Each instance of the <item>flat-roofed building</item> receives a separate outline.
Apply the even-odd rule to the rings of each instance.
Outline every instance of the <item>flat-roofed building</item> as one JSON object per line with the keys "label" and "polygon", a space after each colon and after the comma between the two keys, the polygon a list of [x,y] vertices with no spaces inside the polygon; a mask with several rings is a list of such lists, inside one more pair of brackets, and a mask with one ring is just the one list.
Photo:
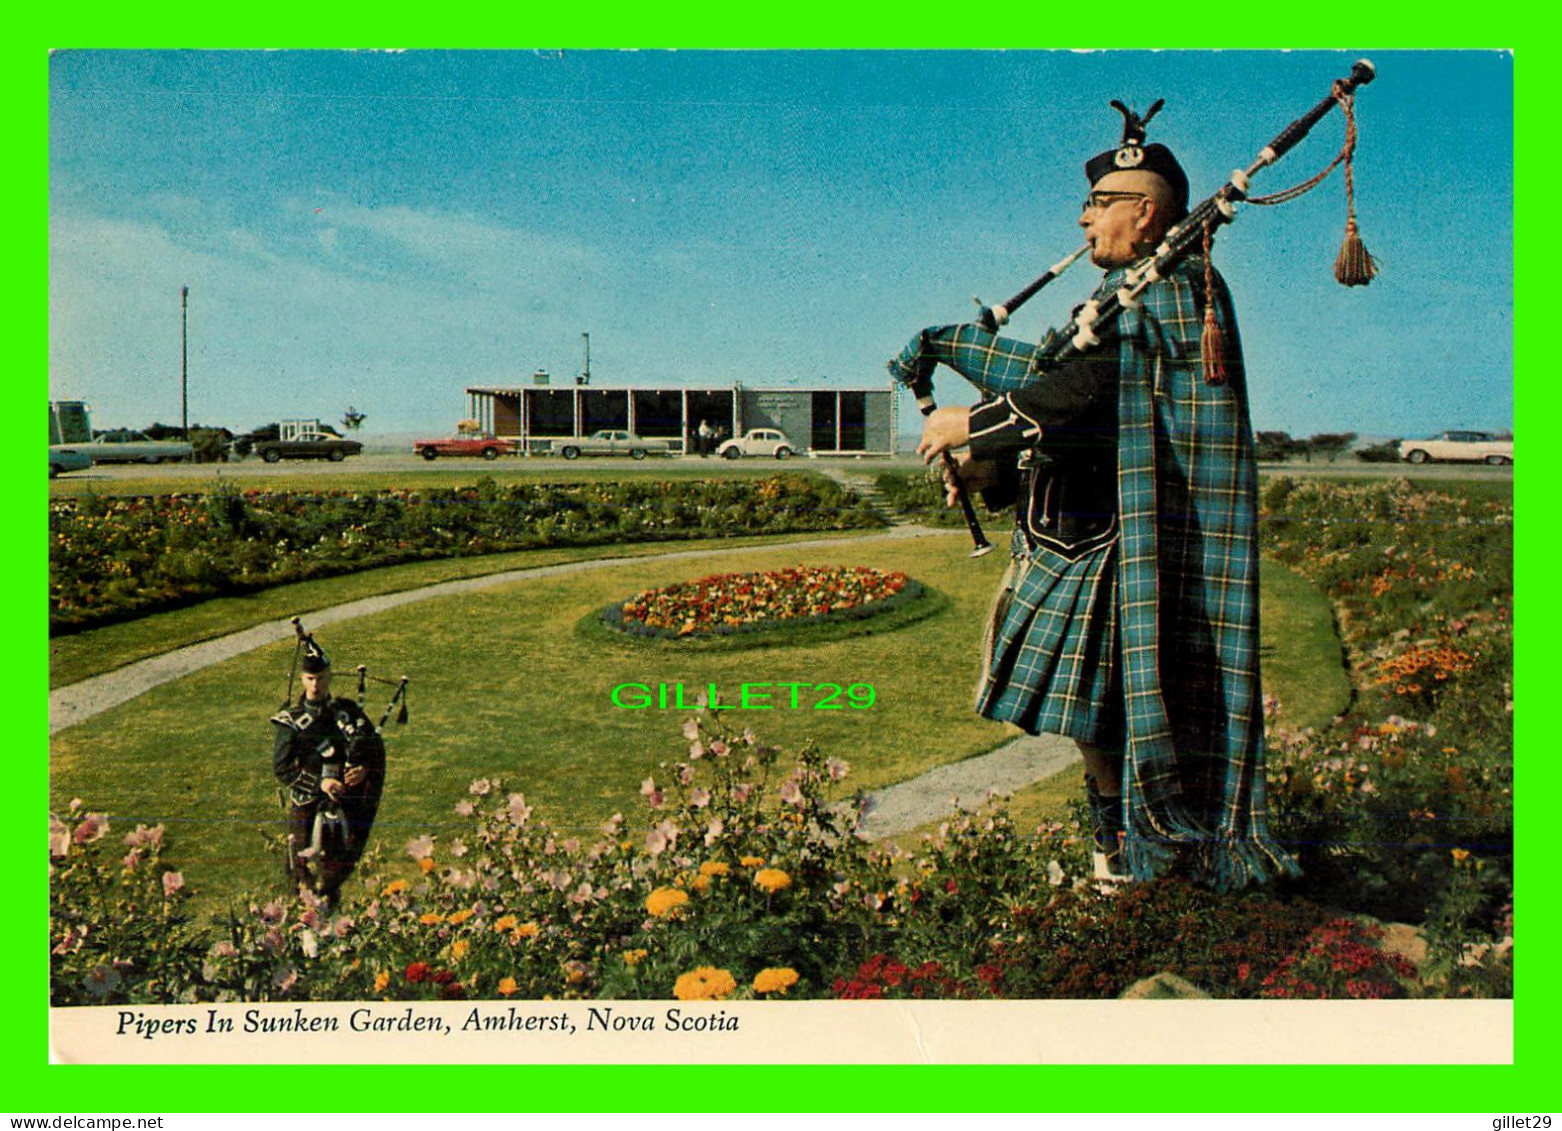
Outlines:
{"label": "flat-roofed building", "polygon": [[486,433],[518,441],[522,453],[548,452],[554,440],[587,436],[601,429],[624,429],[650,439],[666,440],[671,451],[694,452],[696,434],[703,420],[724,437],[741,436],[752,428],[779,428],[799,450],[818,455],[892,455],[896,452],[897,386],[872,389],[701,388],[678,386],[612,388],[544,385],[467,388],[468,413]]}

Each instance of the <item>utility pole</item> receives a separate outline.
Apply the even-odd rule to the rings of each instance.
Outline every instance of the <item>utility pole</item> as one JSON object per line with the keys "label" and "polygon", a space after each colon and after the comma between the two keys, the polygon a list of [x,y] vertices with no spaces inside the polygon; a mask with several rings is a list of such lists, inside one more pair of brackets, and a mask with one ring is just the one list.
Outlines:
{"label": "utility pole", "polygon": [[583,332],[582,336],[584,343],[584,369],[580,383],[583,386],[589,386],[590,376],[590,337],[589,332]]}
{"label": "utility pole", "polygon": [[181,291],[181,417],[182,437],[185,442],[189,442],[187,372],[188,368],[187,330],[188,286],[182,286]]}

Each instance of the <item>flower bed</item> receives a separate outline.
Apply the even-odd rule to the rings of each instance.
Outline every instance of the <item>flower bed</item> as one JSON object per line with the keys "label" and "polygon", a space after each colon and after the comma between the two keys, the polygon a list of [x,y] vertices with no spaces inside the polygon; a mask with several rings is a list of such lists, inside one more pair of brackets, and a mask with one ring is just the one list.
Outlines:
{"label": "flower bed", "polygon": [[1401,961],[1379,949],[1376,929],[1329,913],[1305,900],[1278,900],[1265,892],[1225,897],[1172,880],[1102,891],[1090,880],[1088,851],[1077,822],[1021,831],[997,807],[951,818],[914,853],[859,837],[857,806],[838,797],[850,768],[809,745],[791,759],[707,711],[684,723],[685,748],[641,786],[648,814],[634,825],[616,814],[592,837],[549,826],[522,794],[495,778],[476,779],[453,802],[453,818],[387,852],[377,844],[334,909],[309,896],[256,895],[216,926],[197,926],[184,916],[185,878],[165,865],[162,830],[137,829],[120,843],[108,817],[75,807],[51,820],[51,991],[54,1004],[263,1000],[652,999],[708,1000],[924,997],[1008,998],[1115,997],[1136,980],[1165,970],[1183,975],[1220,997],[1378,997],[1422,992]]}
{"label": "flower bed", "polygon": [[883,522],[858,496],[821,477],[789,473],[750,480],[651,481],[498,485],[491,480],[456,489],[300,493],[223,488],[206,495],[59,498],[50,501],[50,632],[73,631],[214,597],[403,562],[537,548],[862,528]]}
{"label": "flower bed", "polygon": [[635,635],[668,638],[698,637],[748,632],[783,626],[860,619],[898,608],[922,594],[922,586],[901,572],[860,567],[798,567],[773,571],[716,575],[647,591],[608,606],[602,613],[603,622],[618,630]]}

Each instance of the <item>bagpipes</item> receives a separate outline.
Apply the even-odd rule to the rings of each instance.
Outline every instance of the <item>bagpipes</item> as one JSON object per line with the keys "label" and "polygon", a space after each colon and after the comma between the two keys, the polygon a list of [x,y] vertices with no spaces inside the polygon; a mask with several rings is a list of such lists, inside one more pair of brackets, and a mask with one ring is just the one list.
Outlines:
{"label": "bagpipes", "polygon": [[[367,665],[359,664],[355,669],[357,676],[356,696],[359,706],[363,707],[366,698],[367,684],[371,682],[396,687],[376,724],[376,729],[383,729],[390,717],[392,710],[401,704],[395,720],[398,725],[405,725],[408,721],[408,709],[406,703],[406,695],[409,677],[403,675],[397,680],[369,676]],[[310,647],[318,648],[313,641],[312,635],[305,632],[300,617],[296,615],[289,619],[295,634],[295,646],[288,678],[287,690],[282,705],[283,710],[291,705],[293,684],[298,670],[300,656]]]}
{"label": "bagpipes", "polygon": [[[1235,219],[1238,202],[1265,205],[1283,204],[1316,186],[1343,162],[1346,170],[1347,217],[1346,236],[1334,268],[1336,280],[1347,286],[1366,285],[1376,272],[1376,265],[1360,241],[1354,209],[1352,159],[1355,147],[1354,92],[1375,79],[1375,66],[1365,58],[1354,63],[1349,75],[1332,83],[1330,94],[1276,136],[1246,169],[1234,170],[1229,180],[1168,231],[1155,251],[1127,268],[1121,287],[1106,299],[1084,302],[1065,327],[1046,336],[1031,360],[1030,372],[1038,378],[1048,369],[1091,350],[1121,313],[1136,306],[1140,295],[1197,249],[1204,253],[1209,281],[1208,251],[1214,231]],[[1293,148],[1338,104],[1346,116],[1346,137],[1340,153],[1325,169],[1306,182],[1263,198],[1248,195],[1249,179]],[[1090,249],[1088,244],[1052,266],[1002,305],[987,307],[979,301],[978,326],[993,334],[1013,313]],[[1222,339],[1212,302],[1207,302],[1201,346],[1205,380],[1215,385],[1225,381]],[[945,450],[942,462],[976,545],[971,557],[981,556],[993,548],[983,534],[951,454]],[[907,382],[924,417],[935,412],[931,377]],[[890,362],[891,373],[898,373],[897,361]]]}

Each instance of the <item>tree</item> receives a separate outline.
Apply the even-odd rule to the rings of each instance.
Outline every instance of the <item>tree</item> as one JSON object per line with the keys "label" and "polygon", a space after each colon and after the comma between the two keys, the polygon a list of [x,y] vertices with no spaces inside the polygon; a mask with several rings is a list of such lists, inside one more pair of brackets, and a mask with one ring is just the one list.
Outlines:
{"label": "tree", "polygon": [[1255,436],[1255,457],[1259,460],[1269,462],[1278,462],[1287,460],[1298,449],[1298,445],[1286,431],[1258,431]]}
{"label": "tree", "polygon": [[1334,434],[1326,433],[1315,434],[1306,442],[1310,460],[1312,451],[1327,457],[1328,461],[1332,463],[1338,455],[1347,450],[1357,437],[1355,432]]}

